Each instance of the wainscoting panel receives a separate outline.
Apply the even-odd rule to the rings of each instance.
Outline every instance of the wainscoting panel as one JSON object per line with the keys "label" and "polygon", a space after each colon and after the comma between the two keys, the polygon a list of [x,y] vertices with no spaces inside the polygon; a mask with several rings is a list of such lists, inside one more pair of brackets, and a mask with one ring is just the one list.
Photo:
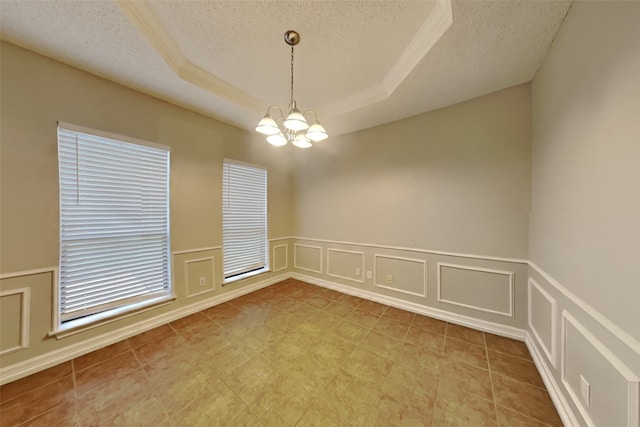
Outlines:
{"label": "wainscoting panel", "polygon": [[514,272],[445,263],[438,263],[437,270],[437,285],[438,301],[445,303],[509,317],[514,317]]}
{"label": "wainscoting panel", "polygon": [[288,267],[288,244],[281,244],[273,246],[272,259],[272,268],[275,273],[282,270],[286,270]]}
{"label": "wainscoting panel", "polygon": [[427,269],[426,260],[417,259],[381,254],[374,254],[374,286],[392,290],[403,293],[427,298]]}
{"label": "wainscoting panel", "polygon": [[294,268],[298,269],[322,274],[323,270],[323,265],[322,248],[318,246],[313,246],[301,244],[294,244]]}
{"label": "wainscoting panel", "polygon": [[364,282],[365,269],[364,257],[366,255],[362,252],[345,250],[333,248],[327,248],[327,275],[334,277],[357,282],[362,283]]}
{"label": "wainscoting panel", "polygon": [[557,366],[556,346],[557,330],[557,305],[556,300],[533,279],[529,277],[528,286],[528,324],[530,329],[542,350],[554,368]]}
{"label": "wainscoting panel", "polygon": [[20,288],[18,289],[0,291],[0,356],[24,349],[29,347],[30,294],[30,288]]}
{"label": "wainscoting panel", "polygon": [[[561,340],[562,344],[561,373],[562,381],[573,402],[578,408],[584,420],[591,426],[624,427],[639,427],[639,378],[624,364],[600,341],[565,309],[562,314]],[[589,384],[589,390],[584,392],[584,381]]]}
{"label": "wainscoting panel", "polygon": [[215,264],[215,260],[213,256],[184,260],[185,284],[185,293],[187,298],[195,297],[214,290],[216,286]]}

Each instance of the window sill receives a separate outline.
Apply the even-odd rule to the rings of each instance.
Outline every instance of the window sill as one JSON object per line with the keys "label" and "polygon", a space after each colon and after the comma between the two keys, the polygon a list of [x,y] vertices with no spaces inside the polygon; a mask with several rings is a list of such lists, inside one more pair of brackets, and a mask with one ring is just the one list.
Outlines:
{"label": "window sill", "polygon": [[271,271],[269,267],[264,267],[264,268],[246,273],[235,276],[232,277],[224,280],[222,284],[224,286],[253,277],[261,274],[266,273]]}
{"label": "window sill", "polygon": [[167,295],[125,306],[116,308],[78,319],[65,322],[49,333],[48,336],[60,339],[72,335],[119,320],[171,303],[176,299],[176,295]]}

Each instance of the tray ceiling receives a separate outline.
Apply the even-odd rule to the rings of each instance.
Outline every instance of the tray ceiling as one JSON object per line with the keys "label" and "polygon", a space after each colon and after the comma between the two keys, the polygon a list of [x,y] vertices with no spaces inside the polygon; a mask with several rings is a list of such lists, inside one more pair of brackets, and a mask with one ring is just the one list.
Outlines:
{"label": "tray ceiling", "polygon": [[64,0],[28,1],[1,0],[0,9],[0,34],[5,40],[121,84],[251,131],[269,104],[288,105],[290,50],[283,40],[284,31],[293,29],[301,33],[301,42],[295,49],[295,96],[301,109],[315,109],[331,136],[354,131],[428,111],[531,80],[539,66],[570,5],[569,1],[252,1],[107,0],[83,1]]}

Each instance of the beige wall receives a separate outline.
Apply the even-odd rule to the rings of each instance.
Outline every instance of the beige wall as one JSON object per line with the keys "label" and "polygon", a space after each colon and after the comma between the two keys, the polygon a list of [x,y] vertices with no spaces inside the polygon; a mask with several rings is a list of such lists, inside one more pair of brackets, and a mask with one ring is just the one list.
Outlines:
{"label": "beige wall", "polygon": [[530,232],[530,259],[572,292],[623,329],[640,341],[640,316],[637,308],[640,296],[640,119],[640,2],[575,2],[533,83],[533,157],[532,210]]}
{"label": "beige wall", "polygon": [[333,138],[315,145],[312,152],[297,153],[298,165],[295,182],[294,234],[299,237],[378,244],[493,256],[526,259],[530,187],[530,85],[524,84],[452,106],[373,128]]}
{"label": "beige wall", "polygon": [[[638,309],[640,298],[639,240],[640,230],[640,2],[576,1],[572,6],[533,82],[532,167],[532,207],[529,242],[530,269],[529,316],[530,347],[541,371],[547,379],[561,414],[568,425],[638,426],[640,422],[640,317]],[[590,386],[590,396],[586,399],[581,392],[581,376]]]}
{"label": "beige wall", "polygon": [[2,47],[2,155],[1,258],[0,272],[9,272],[58,265],[58,193],[56,123],[62,121],[171,146],[171,223],[172,251],[221,245],[221,164],[224,157],[255,163],[268,167],[269,185],[269,238],[291,235],[291,210],[290,169],[285,156],[273,150],[255,135],[120,86],[3,42]]}
{"label": "beige wall", "polygon": [[[29,289],[28,320],[17,318],[9,321],[3,313],[1,334],[9,337],[0,344],[0,352],[16,345],[17,333],[25,326],[30,337],[27,348],[2,355],[0,364],[3,368],[52,351],[63,359],[66,347],[72,355],[76,344],[106,335],[113,339],[122,339],[154,324],[154,318],[171,319],[172,313],[188,314],[190,307],[203,308],[230,294],[287,272],[291,263],[280,254],[278,262],[279,274],[271,273],[222,287],[221,173],[223,157],[266,166],[268,170],[269,239],[272,247],[284,244],[289,246],[289,240],[273,240],[291,235],[292,214],[291,191],[292,174],[288,156],[274,150],[256,135],[164,102],[6,43],[1,44],[1,79],[0,216],[0,288],[3,308],[17,313],[20,301],[28,296],[20,290]],[[171,247],[173,254],[173,286],[177,299],[171,304],[58,340],[46,336],[53,328],[52,319],[54,275],[50,270],[24,276],[24,271],[58,266],[59,218],[56,122],[61,121],[171,146]],[[207,277],[206,286],[201,289],[193,285],[194,278]],[[28,369],[43,367],[36,363]]]}

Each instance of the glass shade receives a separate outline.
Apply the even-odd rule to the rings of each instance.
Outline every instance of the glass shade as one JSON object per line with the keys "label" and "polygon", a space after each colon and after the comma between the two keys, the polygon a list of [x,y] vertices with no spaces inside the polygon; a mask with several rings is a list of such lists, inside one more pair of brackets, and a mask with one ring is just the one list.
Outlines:
{"label": "glass shade", "polygon": [[260,133],[267,135],[274,135],[280,133],[280,130],[276,122],[267,114],[260,121],[257,126],[255,130]]}
{"label": "glass shade", "polygon": [[283,123],[286,128],[293,131],[300,131],[308,129],[309,125],[304,117],[297,108],[293,108]]}
{"label": "glass shade", "polygon": [[308,138],[303,134],[298,134],[293,141],[294,145],[300,148],[308,148],[312,146],[312,145]]}
{"label": "glass shade", "polygon": [[286,145],[288,141],[286,137],[280,132],[277,134],[271,135],[266,138],[267,142],[277,147]]}
{"label": "glass shade", "polygon": [[305,135],[306,137],[315,142],[321,141],[329,137],[326,131],[323,126],[318,123],[315,123],[308,129]]}

